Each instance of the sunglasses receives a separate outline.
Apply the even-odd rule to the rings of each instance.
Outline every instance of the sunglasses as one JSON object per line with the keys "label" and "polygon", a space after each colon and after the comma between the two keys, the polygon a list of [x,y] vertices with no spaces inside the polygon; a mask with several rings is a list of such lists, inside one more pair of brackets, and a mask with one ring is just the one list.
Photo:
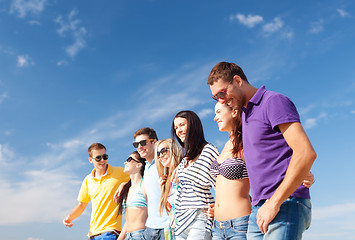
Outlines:
{"label": "sunglasses", "polygon": [[214,95],[213,94],[212,98],[217,101],[221,100],[225,100],[227,96],[227,90],[230,84],[231,83],[229,83],[226,88],[223,89]]}
{"label": "sunglasses", "polygon": [[90,157],[93,159],[97,161],[98,162],[99,162],[103,159],[104,160],[108,160],[108,155],[106,154],[102,154],[104,155],[100,155],[95,157]]}
{"label": "sunglasses", "polygon": [[139,145],[144,146],[146,146],[147,142],[151,142],[155,140],[153,139],[146,139],[148,140],[143,140],[139,142],[133,142],[133,146],[136,148],[138,148]]}
{"label": "sunglasses", "polygon": [[162,148],[160,151],[157,151],[157,156],[159,157],[165,155],[169,150],[169,148],[167,147]]}
{"label": "sunglasses", "polygon": [[126,162],[128,162],[128,163],[132,161],[134,161],[138,163],[141,163],[139,161],[130,156],[130,157],[127,158]]}

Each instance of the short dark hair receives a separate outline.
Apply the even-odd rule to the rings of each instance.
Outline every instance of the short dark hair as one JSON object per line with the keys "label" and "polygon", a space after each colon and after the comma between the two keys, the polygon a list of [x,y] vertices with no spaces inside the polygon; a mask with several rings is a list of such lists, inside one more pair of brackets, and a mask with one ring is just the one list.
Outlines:
{"label": "short dark hair", "polygon": [[187,131],[184,143],[181,141],[179,137],[177,137],[175,129],[174,122],[172,123],[171,132],[172,138],[177,140],[184,149],[184,157],[187,157],[190,161],[196,157],[201,153],[203,148],[207,143],[204,136],[203,127],[200,119],[197,114],[192,111],[186,110],[178,112],[175,116],[174,119],[179,117],[187,119]]}
{"label": "short dark hair", "polygon": [[106,148],[103,144],[99,143],[94,143],[90,145],[88,149],[88,153],[90,157],[92,157],[91,154],[93,150],[97,150],[104,149],[106,150]]}
{"label": "short dark hair", "polygon": [[138,130],[134,133],[133,138],[135,138],[140,135],[149,135],[147,136],[151,139],[155,139],[158,140],[158,138],[156,132],[153,128],[143,127],[145,128],[142,128]]}
{"label": "short dark hair", "polygon": [[220,62],[214,66],[209,75],[207,83],[210,85],[214,85],[213,84],[220,79],[225,82],[229,82],[230,84],[233,80],[233,76],[237,75],[243,80],[247,82],[248,82],[247,78],[244,73],[241,67],[240,68],[237,64],[226,62]]}

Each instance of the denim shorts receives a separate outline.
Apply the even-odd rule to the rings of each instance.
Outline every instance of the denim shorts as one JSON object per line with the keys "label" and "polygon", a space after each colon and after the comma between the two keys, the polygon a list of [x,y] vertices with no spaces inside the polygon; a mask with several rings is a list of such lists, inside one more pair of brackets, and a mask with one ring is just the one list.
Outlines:
{"label": "denim shorts", "polygon": [[165,240],[164,228],[160,229],[155,229],[147,227],[146,228],[143,234],[145,238],[143,239],[150,240]]}
{"label": "denim shorts", "polygon": [[246,240],[248,225],[249,215],[241,217],[225,221],[220,221],[214,220],[213,224],[212,235],[212,240]]}
{"label": "denim shorts", "polygon": [[186,228],[186,230],[178,235],[175,235],[175,239],[178,240],[185,240],[183,239],[192,240],[211,240],[211,233],[206,230],[206,226],[207,224],[208,218],[204,212],[204,209],[199,209],[197,212],[196,216],[192,223]]}
{"label": "denim shorts", "polygon": [[250,215],[247,236],[249,240],[259,240],[263,239],[268,240],[277,240],[281,239],[286,240],[298,240],[302,239],[302,235],[305,230],[309,228],[311,221],[311,203],[310,199],[290,197],[281,205],[280,210],[276,216],[271,222],[268,226],[268,231],[264,234],[262,234],[256,222],[257,218],[257,212],[260,207],[265,203],[265,200],[261,201],[255,206],[252,207],[252,211]]}
{"label": "denim shorts", "polygon": [[143,234],[143,232],[146,230],[144,229],[140,229],[142,230],[137,230],[132,232],[126,233],[125,238],[127,240],[144,240],[146,239]]}

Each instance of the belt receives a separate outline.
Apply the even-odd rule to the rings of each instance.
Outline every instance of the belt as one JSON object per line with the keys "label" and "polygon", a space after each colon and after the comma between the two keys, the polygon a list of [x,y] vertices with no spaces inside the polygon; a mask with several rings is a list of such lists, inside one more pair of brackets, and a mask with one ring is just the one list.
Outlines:
{"label": "belt", "polygon": [[95,238],[96,237],[101,235],[105,233],[111,233],[117,236],[118,237],[120,235],[121,231],[115,230],[110,230],[112,231],[103,232],[95,235],[89,236],[89,238],[90,240]]}

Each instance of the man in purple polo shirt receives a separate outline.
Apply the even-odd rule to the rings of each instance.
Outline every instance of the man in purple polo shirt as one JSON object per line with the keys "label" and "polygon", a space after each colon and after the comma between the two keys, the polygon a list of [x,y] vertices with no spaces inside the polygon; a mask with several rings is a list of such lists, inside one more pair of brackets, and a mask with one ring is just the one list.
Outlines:
{"label": "man in purple polo shirt", "polygon": [[249,221],[248,232],[248,240],[261,239],[301,239],[304,231],[309,227],[311,219],[311,207],[309,189],[302,185],[302,181],[309,172],[316,157],[316,154],[301,124],[297,109],[290,99],[278,93],[266,90],[264,86],[258,89],[250,85],[242,69],[234,63],[220,62],[212,70],[209,76],[208,81],[214,99],[226,104],[235,109],[243,109],[243,145],[245,157],[251,188],[253,206]]}

